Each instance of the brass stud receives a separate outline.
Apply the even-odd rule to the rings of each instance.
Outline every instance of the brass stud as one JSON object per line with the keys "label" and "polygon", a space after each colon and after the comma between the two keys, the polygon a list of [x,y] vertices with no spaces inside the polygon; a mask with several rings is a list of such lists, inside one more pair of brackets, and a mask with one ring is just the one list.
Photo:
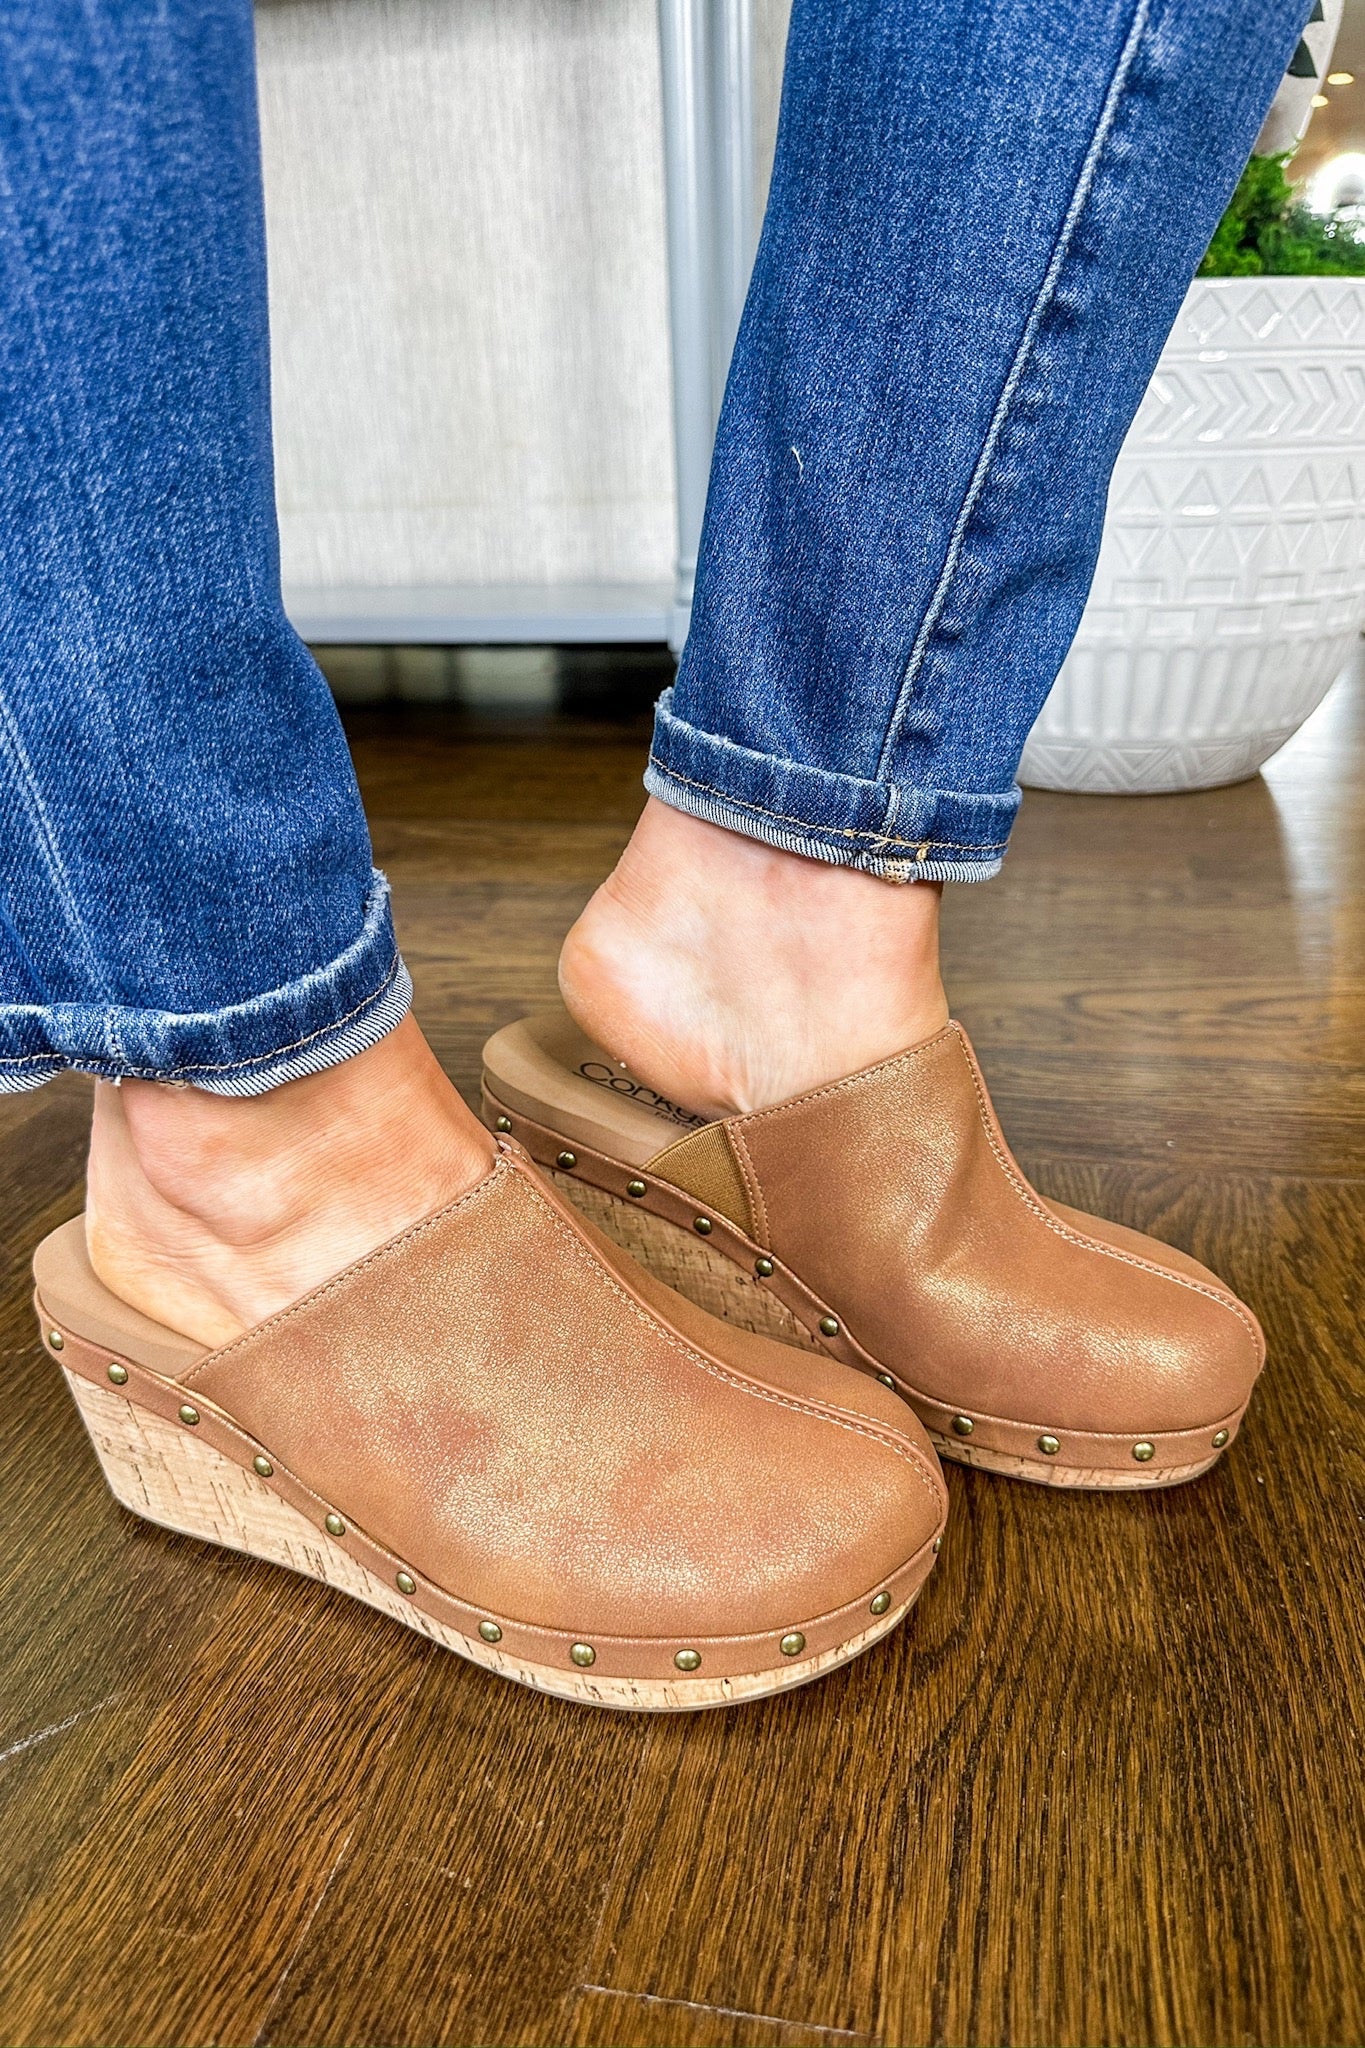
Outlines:
{"label": "brass stud", "polygon": [[1134,1444],[1132,1454],[1136,1461],[1145,1463],[1151,1460],[1155,1454],[1155,1446],[1150,1440],[1142,1440]]}
{"label": "brass stud", "polygon": [[1045,1456],[1054,1456],[1060,1451],[1060,1443],[1057,1437],[1049,1433],[1045,1433],[1038,1438],[1037,1447]]}
{"label": "brass stud", "polygon": [[767,1278],[773,1275],[775,1268],[773,1260],[764,1255],[754,1261],[754,1273],[761,1278]]}
{"label": "brass stud", "polygon": [[833,1338],[840,1333],[840,1324],[837,1318],[828,1315],[821,1318],[819,1322],[820,1333],[827,1338]]}
{"label": "brass stud", "polygon": [[974,1431],[974,1421],[970,1417],[963,1415],[957,1415],[952,1418],[952,1428],[955,1434],[961,1437],[969,1437]]}
{"label": "brass stud", "polygon": [[60,1330],[52,1329],[48,1334],[49,1344],[52,1350],[59,1352],[64,1348],[64,1336]]}
{"label": "brass stud", "polygon": [[938,1554],[941,1549],[943,1537],[939,1534],[934,1540],[932,1547],[934,1554]]}
{"label": "brass stud", "polygon": [[338,1538],[346,1534],[346,1526],[343,1519],[335,1513],[330,1513],[326,1516],[324,1525],[327,1532],[334,1537]]}
{"label": "brass stud", "polygon": [[117,1361],[112,1361],[107,1368],[107,1376],[113,1384],[121,1386],[127,1383],[129,1376],[127,1368]]}
{"label": "brass stud", "polygon": [[561,1150],[557,1156],[557,1166],[566,1171],[572,1170],[577,1164],[577,1156],[572,1150]]}
{"label": "brass stud", "polygon": [[253,1459],[253,1469],[261,1478],[268,1478],[274,1476],[274,1467],[270,1460],[262,1454],[257,1454]]}
{"label": "brass stud", "polygon": [[674,1662],[678,1669],[685,1672],[694,1672],[699,1668],[702,1661],[700,1652],[692,1648],[684,1648],[675,1653]]}
{"label": "brass stud", "polygon": [[416,1582],[412,1575],[405,1571],[399,1571],[396,1576],[396,1583],[398,1590],[406,1595],[413,1595],[416,1590]]}
{"label": "brass stud", "polygon": [[639,1178],[630,1180],[627,1184],[626,1192],[631,1197],[637,1199],[641,1198],[647,1193],[647,1184]]}
{"label": "brass stud", "polygon": [[199,1411],[190,1404],[183,1404],[179,1407],[178,1415],[181,1422],[187,1426],[196,1426],[200,1420]]}
{"label": "brass stud", "polygon": [[489,1644],[497,1644],[502,1638],[502,1631],[499,1625],[490,1620],[484,1620],[479,1623],[478,1631],[481,1638]]}
{"label": "brass stud", "polygon": [[575,1665],[584,1668],[590,1667],[595,1661],[596,1654],[594,1648],[590,1645],[581,1642],[573,1644],[570,1651],[571,1659]]}
{"label": "brass stud", "polygon": [[1227,1429],[1220,1429],[1214,1436],[1212,1440],[1213,1449],[1222,1449],[1229,1440],[1229,1433]]}
{"label": "brass stud", "polygon": [[710,1235],[713,1229],[713,1224],[710,1218],[703,1216],[699,1216],[694,1219],[694,1227],[698,1234],[705,1236]]}
{"label": "brass stud", "polygon": [[806,1645],[806,1639],[803,1633],[799,1631],[791,1631],[782,1637],[780,1643],[780,1649],[783,1656],[792,1657],[799,1655]]}
{"label": "brass stud", "polygon": [[505,1115],[499,1115],[496,1119],[495,1128],[499,1133],[508,1134],[513,1130],[512,1120]]}
{"label": "brass stud", "polygon": [[897,1391],[896,1383],[893,1377],[886,1373],[877,1373],[875,1376],[878,1382],[891,1391]]}
{"label": "brass stud", "polygon": [[881,1616],[889,1610],[891,1603],[891,1593],[884,1589],[874,1596],[870,1604],[870,1611],[875,1616]]}

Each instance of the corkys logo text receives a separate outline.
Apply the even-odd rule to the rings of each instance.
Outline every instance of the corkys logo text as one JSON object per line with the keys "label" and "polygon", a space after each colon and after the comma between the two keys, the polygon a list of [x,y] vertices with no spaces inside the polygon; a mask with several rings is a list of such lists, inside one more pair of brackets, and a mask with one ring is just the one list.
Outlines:
{"label": "corkys logo text", "polygon": [[706,1119],[687,1111],[653,1090],[635,1081],[626,1073],[612,1069],[603,1063],[590,1061],[581,1064],[578,1070],[582,1076],[595,1084],[629,1096],[658,1116],[688,1128],[704,1126]]}

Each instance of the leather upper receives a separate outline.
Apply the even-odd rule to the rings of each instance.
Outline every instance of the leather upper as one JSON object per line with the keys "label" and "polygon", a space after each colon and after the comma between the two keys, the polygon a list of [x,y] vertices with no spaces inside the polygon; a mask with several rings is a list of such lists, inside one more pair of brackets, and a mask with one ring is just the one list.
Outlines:
{"label": "leather upper", "polygon": [[[837,1306],[852,1339],[929,1398],[1052,1430],[1141,1434],[1201,1428],[1242,1408],[1265,1352],[1256,1318],[1210,1273],[1187,1255],[1127,1229],[1046,1202],[1029,1186],[1005,1144],[965,1033],[953,1023],[933,1039],[865,1072],[768,1110],[724,1120],[745,1192],[745,1227],[814,1292]],[[686,1140],[670,1148],[671,1172],[681,1169]]]}
{"label": "leather upper", "polygon": [[721,1324],[659,1286],[557,1199],[511,1146],[479,1187],[182,1376],[365,1528],[437,1584],[530,1625],[614,1636],[719,1636],[782,1629],[865,1596],[929,1542],[945,1515],[944,1484],[924,1431],[897,1397],[833,1363]]}

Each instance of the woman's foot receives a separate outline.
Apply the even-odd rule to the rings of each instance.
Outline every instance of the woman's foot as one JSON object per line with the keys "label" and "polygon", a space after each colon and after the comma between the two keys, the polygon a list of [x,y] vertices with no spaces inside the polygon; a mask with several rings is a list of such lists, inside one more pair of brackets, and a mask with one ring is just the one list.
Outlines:
{"label": "woman's foot", "polygon": [[949,1018],[938,962],[939,886],[889,884],[863,872],[787,853],[689,816],[651,797],[622,859],[566,937],[559,980],[566,1006],[582,1030],[650,1086],[707,1118],[762,1108],[867,1067],[935,1034]]}
{"label": "woman's foot", "polygon": [[88,1174],[87,1243],[94,1272],[122,1301],[209,1347],[223,1345],[483,1179],[495,1157],[489,1136],[463,1104],[410,1016],[386,1038],[350,1060],[257,1097],[233,1098],[135,1080],[97,1086]]}

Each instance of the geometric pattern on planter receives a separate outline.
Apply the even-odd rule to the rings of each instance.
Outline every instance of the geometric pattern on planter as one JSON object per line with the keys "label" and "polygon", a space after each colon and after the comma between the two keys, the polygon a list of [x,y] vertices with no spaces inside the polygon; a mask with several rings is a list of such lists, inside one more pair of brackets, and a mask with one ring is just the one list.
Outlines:
{"label": "geometric pattern on planter", "polygon": [[1044,786],[1134,791],[1211,785],[1255,772],[1313,710],[1348,658],[1365,610],[1365,289],[1355,280],[1200,280],[1193,286],[1116,465],[1096,575],[1077,636],[1025,749],[1019,779]]}

